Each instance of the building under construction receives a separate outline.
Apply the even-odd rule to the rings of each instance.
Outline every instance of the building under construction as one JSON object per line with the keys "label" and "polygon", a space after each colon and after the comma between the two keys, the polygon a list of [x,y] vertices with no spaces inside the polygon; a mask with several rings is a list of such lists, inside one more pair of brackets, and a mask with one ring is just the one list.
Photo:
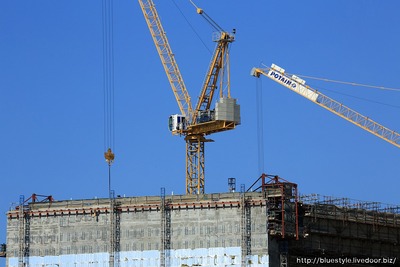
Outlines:
{"label": "building under construction", "polygon": [[128,197],[116,197],[112,194],[106,199],[55,201],[50,197],[40,200],[35,194],[28,202],[21,198],[19,204],[7,213],[7,245],[2,247],[2,256],[6,256],[6,267],[40,266],[171,266],[304,266],[312,264],[316,260],[345,260],[353,266],[372,266],[365,260],[373,260],[381,266],[400,266],[395,262],[400,253],[400,206],[385,206],[376,202],[358,202],[315,195],[298,197],[296,184],[288,182],[276,176],[261,175],[256,192],[245,192],[243,186],[239,192],[195,195],[166,195],[162,189],[160,196]]}

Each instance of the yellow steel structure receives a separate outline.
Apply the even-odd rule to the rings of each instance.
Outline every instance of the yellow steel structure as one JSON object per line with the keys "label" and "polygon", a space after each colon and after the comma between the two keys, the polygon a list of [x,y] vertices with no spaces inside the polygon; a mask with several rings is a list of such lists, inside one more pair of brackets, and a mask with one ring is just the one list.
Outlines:
{"label": "yellow steel structure", "polygon": [[253,68],[250,74],[256,77],[260,77],[261,74],[275,81],[308,99],[318,105],[341,117],[367,131],[400,148],[400,134],[388,128],[357,112],[310,87],[305,85],[305,81],[294,75],[290,76],[285,74],[285,70],[273,64],[272,64],[271,68]]}
{"label": "yellow steel structure", "polygon": [[204,121],[199,120],[200,114],[210,112],[215,91],[218,87],[220,91],[219,98],[230,98],[229,63],[229,44],[234,41],[234,35],[224,31],[201,9],[197,8],[197,13],[201,14],[218,32],[214,40],[217,44],[211,60],[199,98],[195,109],[192,108],[191,99],[186,87],[171,49],[165,32],[163,28],[155,6],[152,0],[138,0],[162,63],[181,113],[186,119],[187,125],[183,128],[172,130],[173,134],[185,136],[186,145],[186,194],[205,194],[205,170],[204,143],[212,141],[204,136],[214,133],[234,129],[240,122],[230,120],[212,119]]}

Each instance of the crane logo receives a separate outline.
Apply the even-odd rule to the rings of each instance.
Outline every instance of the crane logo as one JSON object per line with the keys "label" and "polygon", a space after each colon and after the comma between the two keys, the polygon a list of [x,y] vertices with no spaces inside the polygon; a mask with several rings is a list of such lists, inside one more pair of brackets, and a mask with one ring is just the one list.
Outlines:
{"label": "crane logo", "polygon": [[270,78],[274,79],[275,80],[283,85],[287,87],[292,87],[290,88],[295,89],[297,87],[297,83],[296,82],[291,80],[280,73],[278,73],[272,70],[270,70],[269,74]]}

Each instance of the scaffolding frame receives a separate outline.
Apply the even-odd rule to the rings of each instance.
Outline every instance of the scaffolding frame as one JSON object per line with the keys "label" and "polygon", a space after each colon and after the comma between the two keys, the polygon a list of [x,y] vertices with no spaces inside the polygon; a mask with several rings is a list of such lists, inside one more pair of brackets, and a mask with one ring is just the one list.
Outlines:
{"label": "scaffolding frame", "polygon": [[117,200],[116,202],[115,194],[114,190],[110,190],[110,238],[109,243],[110,241],[109,252],[109,266],[112,267],[118,267],[120,264],[120,224],[121,226],[120,219],[120,204]]}
{"label": "scaffolding frame", "polygon": [[24,267],[25,263],[25,251],[26,253],[25,244],[26,246],[25,239],[26,239],[25,234],[25,217],[24,208],[25,200],[23,195],[20,196],[18,215],[19,238],[19,247],[18,262],[18,266],[20,267]]}
{"label": "scaffolding frame", "polygon": [[297,257],[322,255],[328,257],[396,257],[400,252],[400,206],[387,204],[376,202],[363,201],[346,198],[327,196],[323,196],[318,194],[300,195],[299,200],[302,204],[305,212],[304,217],[304,226],[308,237],[297,242],[290,242],[291,254],[291,258],[288,262],[295,263]]}
{"label": "scaffolding frame", "polygon": [[20,195],[19,203],[18,208],[18,230],[19,234],[18,241],[19,245],[18,258],[18,267],[24,267],[29,266],[30,246],[30,219],[31,221],[30,205],[33,203],[53,202],[53,197],[51,196],[40,195],[33,193],[30,197],[25,200],[25,195]]}
{"label": "scaffolding frame", "polygon": [[351,209],[360,209],[364,210],[377,212],[388,213],[400,214],[400,205],[386,204],[387,203],[375,202],[358,200],[342,197],[327,196],[318,194],[309,194],[305,195],[299,195],[299,201],[305,204],[316,205],[333,205],[344,208]]}
{"label": "scaffolding frame", "polygon": [[249,262],[248,258],[251,254],[251,208],[250,201],[251,203],[251,198],[246,196],[245,192],[241,191],[241,200],[240,204],[241,208],[241,257],[241,263],[242,267],[244,267],[248,266],[248,262]]}
{"label": "scaffolding frame", "polygon": [[165,188],[161,188],[161,237],[160,260],[160,266],[163,267],[169,267],[170,265],[170,259],[171,239],[171,210],[169,206],[169,202],[165,199]]}
{"label": "scaffolding frame", "polygon": [[292,238],[299,239],[299,212],[298,208],[299,204],[298,199],[298,193],[297,184],[289,182],[282,178],[276,175],[261,174],[261,188],[264,193],[267,200],[267,207],[268,221],[269,233],[273,236],[281,239]]}
{"label": "scaffolding frame", "polygon": [[257,182],[261,180],[261,185],[257,189],[261,189],[267,204],[267,228],[268,234],[278,242],[279,260],[280,267],[285,267],[289,266],[289,253],[288,240],[299,240],[299,230],[300,226],[299,219],[299,208],[297,184],[288,181],[276,175],[268,175],[263,173],[255,183],[250,187],[253,187]]}

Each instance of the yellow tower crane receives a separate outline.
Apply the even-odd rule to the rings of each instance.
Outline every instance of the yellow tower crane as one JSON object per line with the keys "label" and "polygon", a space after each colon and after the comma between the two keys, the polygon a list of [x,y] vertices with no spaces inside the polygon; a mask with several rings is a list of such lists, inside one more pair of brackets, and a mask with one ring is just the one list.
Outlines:
{"label": "yellow tower crane", "polygon": [[359,113],[306,85],[304,80],[294,75],[290,76],[286,74],[284,69],[274,64],[272,64],[270,68],[253,68],[250,74],[256,77],[260,77],[261,74],[284,86],[324,108],[341,117],[367,131],[400,148],[400,134],[386,127]]}
{"label": "yellow tower crane", "polygon": [[[181,114],[177,114],[169,116],[169,128],[174,135],[184,135],[186,143],[186,194],[204,194],[205,190],[205,167],[204,144],[213,140],[205,138],[210,134],[234,129],[240,122],[240,107],[235,99],[230,97],[229,54],[229,46],[234,40],[235,30],[231,33],[226,32],[207,15],[202,9],[197,8],[197,13],[201,15],[218,31],[214,33],[213,39],[216,43],[216,47],[213,54],[198,101],[194,109],[192,108],[191,99],[180,72],[154,4],[152,0],[138,0],[142,10],[149,29],[180,110]],[[214,107],[211,107],[216,89],[218,88],[219,92],[219,98]]]}

